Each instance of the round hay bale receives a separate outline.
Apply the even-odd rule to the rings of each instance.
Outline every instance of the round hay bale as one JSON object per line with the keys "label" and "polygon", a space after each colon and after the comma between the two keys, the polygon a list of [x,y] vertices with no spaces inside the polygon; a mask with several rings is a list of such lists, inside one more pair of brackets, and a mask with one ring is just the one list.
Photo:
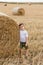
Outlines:
{"label": "round hay bale", "polygon": [[23,8],[19,7],[15,7],[15,9],[14,7],[12,11],[13,15],[24,15],[25,14],[25,10]]}
{"label": "round hay bale", "polygon": [[29,3],[30,7],[32,4],[30,1]]}
{"label": "round hay bale", "polygon": [[0,15],[0,57],[5,57],[6,59],[6,57],[14,55],[15,48],[17,47],[19,40],[19,28],[15,21],[13,20],[9,17]]}
{"label": "round hay bale", "polygon": [[5,3],[4,6],[7,6],[7,3]]}

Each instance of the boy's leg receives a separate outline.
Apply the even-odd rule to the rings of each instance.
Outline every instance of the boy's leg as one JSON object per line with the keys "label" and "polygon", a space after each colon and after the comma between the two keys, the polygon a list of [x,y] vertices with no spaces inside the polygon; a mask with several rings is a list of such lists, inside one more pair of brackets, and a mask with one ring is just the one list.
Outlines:
{"label": "boy's leg", "polygon": [[29,57],[28,56],[28,46],[25,46],[25,58]]}
{"label": "boy's leg", "polygon": [[23,62],[22,55],[22,49],[20,47],[19,52],[19,63],[22,63]]}
{"label": "boy's leg", "polygon": [[25,56],[28,56],[28,49],[25,49]]}
{"label": "boy's leg", "polygon": [[21,48],[19,48],[19,58],[21,58]]}
{"label": "boy's leg", "polygon": [[22,45],[20,41],[19,53],[19,58],[21,58],[22,49]]}

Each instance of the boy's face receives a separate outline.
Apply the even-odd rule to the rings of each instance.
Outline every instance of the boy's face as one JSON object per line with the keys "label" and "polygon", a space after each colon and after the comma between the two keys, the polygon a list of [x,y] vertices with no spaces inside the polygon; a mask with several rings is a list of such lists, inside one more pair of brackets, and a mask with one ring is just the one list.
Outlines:
{"label": "boy's face", "polygon": [[20,28],[20,30],[24,30],[24,25],[21,25]]}

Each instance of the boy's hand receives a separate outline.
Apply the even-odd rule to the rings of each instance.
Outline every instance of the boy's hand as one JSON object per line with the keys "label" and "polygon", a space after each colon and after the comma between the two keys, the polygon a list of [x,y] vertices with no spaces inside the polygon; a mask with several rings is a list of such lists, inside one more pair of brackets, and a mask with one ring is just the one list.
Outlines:
{"label": "boy's hand", "polygon": [[26,45],[27,46],[28,46],[27,42]]}
{"label": "boy's hand", "polygon": [[25,48],[28,49],[28,44],[26,44]]}

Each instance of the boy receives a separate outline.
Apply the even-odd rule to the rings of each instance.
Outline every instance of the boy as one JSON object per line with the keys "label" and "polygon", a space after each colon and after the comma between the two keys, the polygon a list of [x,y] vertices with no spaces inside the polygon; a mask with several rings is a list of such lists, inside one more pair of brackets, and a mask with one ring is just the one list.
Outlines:
{"label": "boy", "polygon": [[21,23],[19,24],[20,34],[20,50],[19,48],[20,55],[19,55],[21,58],[21,52],[22,48],[25,48],[25,53],[27,53],[28,43],[28,32],[26,31],[23,23]]}

